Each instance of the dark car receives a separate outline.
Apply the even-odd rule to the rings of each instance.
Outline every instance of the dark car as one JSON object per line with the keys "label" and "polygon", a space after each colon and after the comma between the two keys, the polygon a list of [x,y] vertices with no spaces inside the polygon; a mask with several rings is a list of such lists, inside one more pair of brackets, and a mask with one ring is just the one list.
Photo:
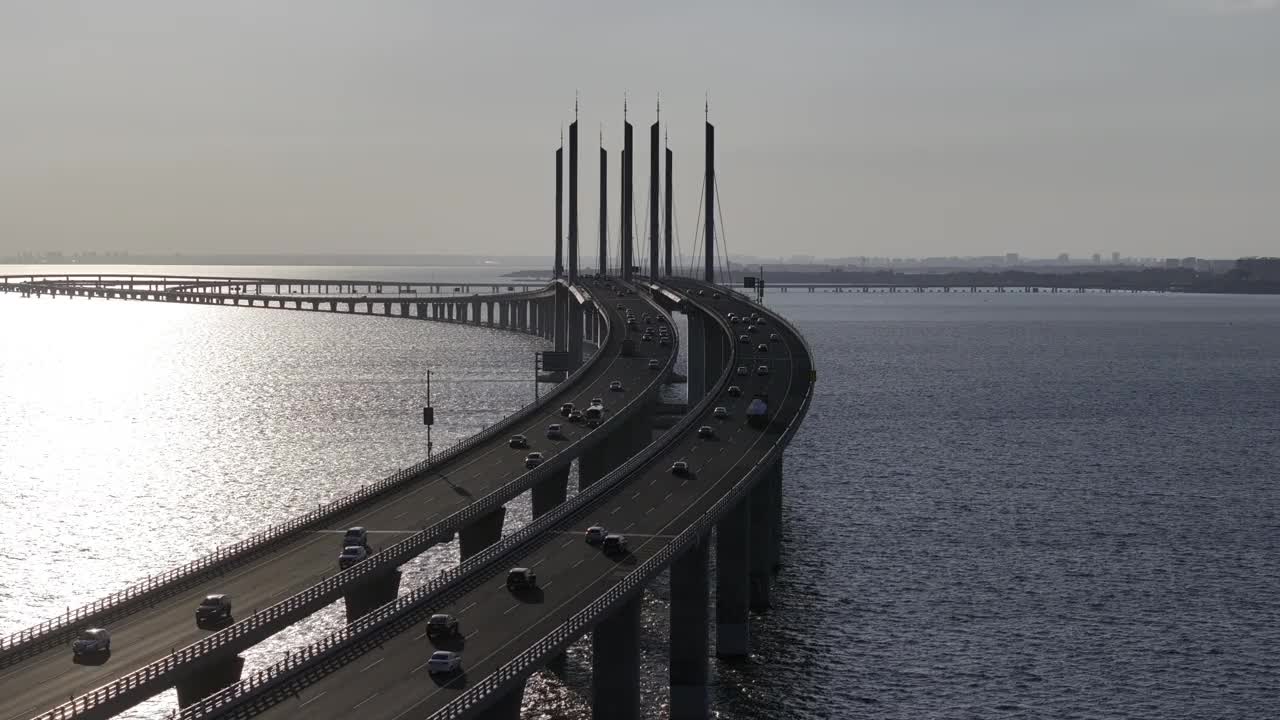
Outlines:
{"label": "dark car", "polygon": [[428,619],[426,630],[428,639],[446,638],[458,635],[458,622],[456,618],[447,614],[434,614]]}
{"label": "dark car", "polygon": [[515,591],[533,589],[537,588],[537,578],[535,573],[531,569],[518,567],[510,569],[507,577],[506,584],[508,590]]}
{"label": "dark car", "polygon": [[229,620],[232,613],[232,607],[230,597],[224,594],[210,594],[205,597],[195,611],[195,618],[198,625]]}

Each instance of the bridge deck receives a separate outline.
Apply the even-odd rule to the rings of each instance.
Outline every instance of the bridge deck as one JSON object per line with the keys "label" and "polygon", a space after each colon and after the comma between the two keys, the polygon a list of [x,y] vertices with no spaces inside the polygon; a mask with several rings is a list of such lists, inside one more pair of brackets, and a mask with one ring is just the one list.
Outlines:
{"label": "bridge deck", "polygon": [[[529,450],[509,449],[503,436],[478,447],[426,478],[413,482],[375,503],[330,524],[327,528],[283,543],[264,557],[161,599],[154,606],[109,624],[113,637],[111,657],[101,665],[75,664],[67,647],[57,646],[0,671],[0,718],[25,719],[120,677],[210,634],[194,625],[194,608],[205,594],[222,591],[232,596],[237,618],[246,617],[256,608],[265,608],[336,573],[341,529],[361,524],[369,529],[375,550],[403,539],[402,532],[422,530],[526,472],[523,459]],[[586,429],[563,422],[567,439],[555,443],[544,438],[547,424],[564,421],[556,412],[560,401],[583,405],[593,396],[602,396],[610,407],[621,403],[608,389],[609,381],[620,378],[629,387],[639,387],[653,377],[646,364],[650,357],[664,357],[669,349],[653,343],[638,344],[635,358],[619,356],[625,330],[614,333],[600,362],[573,388],[561,388],[539,414],[512,431],[529,436],[531,448],[550,456],[579,437]],[[652,308],[642,299],[632,295],[620,300],[638,314]],[[610,299],[609,311],[618,316],[614,300]],[[620,316],[614,320],[616,329],[625,327]]]}
{"label": "bridge deck", "polygon": [[[438,611],[457,615],[464,635],[463,675],[449,682],[438,682],[426,673],[426,661],[434,648],[424,637],[422,625],[394,637],[307,687],[302,679],[258,703],[268,717],[350,718],[425,718],[441,708],[465,688],[493,672],[604,593],[636,565],[653,555],[671,538],[690,525],[727,492],[770,449],[777,435],[800,409],[812,363],[799,339],[772,325],[765,330],[779,333],[785,341],[770,345],[770,353],[758,358],[752,346],[740,346],[740,363],[752,369],[753,374],[730,380],[744,389],[742,398],[723,397],[717,402],[730,410],[729,420],[701,419],[699,423],[715,426],[720,437],[712,442],[687,436],[612,493],[585,518],[564,524],[526,548],[523,558],[509,564],[530,566],[539,574],[540,593],[519,599],[506,590],[503,573],[478,579],[476,588]],[[610,559],[583,541],[584,530],[593,523],[629,535],[632,553],[621,560]],[[746,427],[744,409],[755,392],[769,392],[775,420],[765,432]],[[705,299],[720,312],[751,312],[747,305],[731,295],[720,300]],[[695,474],[687,480],[668,473],[671,461],[686,458]],[[768,364],[773,372],[765,378],[753,375],[757,364]]]}

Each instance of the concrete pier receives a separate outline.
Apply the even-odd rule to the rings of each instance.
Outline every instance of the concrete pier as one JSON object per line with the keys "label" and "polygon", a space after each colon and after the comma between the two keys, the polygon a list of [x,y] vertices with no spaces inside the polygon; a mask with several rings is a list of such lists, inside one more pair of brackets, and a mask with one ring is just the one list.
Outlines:
{"label": "concrete pier", "polygon": [[[521,720],[521,711],[525,686],[521,684],[520,686],[508,692],[487,708],[476,716],[480,720]],[[467,670],[464,664],[463,671]]]}
{"label": "concrete pier", "polygon": [[716,613],[717,625],[717,656],[724,658],[746,657],[749,653],[749,603],[750,505],[749,497],[740,499],[719,521],[716,531],[717,591]]}
{"label": "concrete pier", "polygon": [[393,570],[377,577],[370,578],[368,582],[348,591],[345,597],[346,616],[349,623],[390,602],[394,601],[398,595],[399,586],[401,578],[401,571]]}
{"label": "concrete pier", "polygon": [[771,507],[773,499],[772,484],[767,475],[759,477],[749,493],[751,532],[751,546],[749,554],[750,572],[750,608],[754,611],[763,611],[771,608],[770,584],[773,573],[773,530],[772,526],[774,514]]}
{"label": "concrete pier", "polygon": [[765,476],[769,483],[771,496],[770,507],[773,517],[772,529],[773,531],[771,551],[771,572],[776,575],[782,566],[783,489],[783,470],[782,465],[783,461],[780,456],[775,464],[768,469]]}
{"label": "concrete pier", "polygon": [[501,534],[506,512],[505,505],[491,513],[478,519],[470,525],[459,530],[460,554],[460,559],[464,561],[497,542],[501,539]]}
{"label": "concrete pier", "polygon": [[692,311],[687,315],[688,325],[688,376],[687,381],[688,405],[691,407],[697,403],[706,395],[708,386],[705,379],[706,375],[706,334],[704,329],[706,325],[706,320],[700,311]]}
{"label": "concrete pier", "polygon": [[569,476],[569,467],[567,466],[531,488],[531,495],[532,515],[535,519],[553,510],[559,505],[564,502],[567,496],[567,488]]}
{"label": "concrete pier", "polygon": [[671,720],[705,720],[709,715],[708,668],[709,593],[708,564],[710,537],[706,536],[672,563],[670,574],[670,654],[669,671]]}
{"label": "concrete pier", "polygon": [[592,637],[593,653],[592,680],[592,717],[601,720],[640,720],[639,667],[640,663],[639,640],[641,621],[642,590],[623,605],[611,616],[601,621],[594,629]]}
{"label": "concrete pier", "polygon": [[179,707],[185,708],[202,700],[240,681],[245,660],[237,654],[232,656],[211,661],[202,665],[193,672],[176,683]]}

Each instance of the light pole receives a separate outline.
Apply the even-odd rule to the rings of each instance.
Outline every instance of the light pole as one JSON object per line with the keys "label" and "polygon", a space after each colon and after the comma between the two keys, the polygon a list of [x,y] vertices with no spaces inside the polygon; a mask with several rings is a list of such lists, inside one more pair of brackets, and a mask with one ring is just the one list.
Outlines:
{"label": "light pole", "polygon": [[428,368],[426,372],[427,405],[423,409],[423,422],[427,429],[427,438],[428,462],[431,462],[433,457],[433,445],[431,437],[431,429],[434,422],[434,409],[431,403],[431,372]]}

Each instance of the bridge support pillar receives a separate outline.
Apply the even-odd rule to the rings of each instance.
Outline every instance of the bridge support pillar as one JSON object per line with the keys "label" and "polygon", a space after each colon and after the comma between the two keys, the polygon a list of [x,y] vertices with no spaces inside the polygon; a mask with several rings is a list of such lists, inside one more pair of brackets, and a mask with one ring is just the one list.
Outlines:
{"label": "bridge support pillar", "polygon": [[717,526],[716,537],[717,587],[716,615],[717,621],[717,655],[722,658],[746,657],[749,652],[749,592],[748,583],[751,522],[749,498],[744,497],[722,517]]}
{"label": "bridge support pillar", "polygon": [[641,591],[596,626],[593,632],[592,715],[595,720],[640,720],[639,667],[639,640],[643,591]]}
{"label": "bridge support pillar", "polygon": [[463,562],[501,539],[501,534],[506,512],[506,507],[500,507],[493,512],[478,519],[470,525],[459,530],[460,552],[460,557]]}
{"label": "bridge support pillar", "polygon": [[750,596],[750,609],[756,611],[768,610],[771,606],[770,584],[773,566],[773,532],[772,523],[774,515],[771,505],[773,500],[772,483],[767,472],[759,477],[747,496],[747,500],[750,504],[751,546],[749,553],[750,570],[749,574]]}
{"label": "bridge support pillar", "polygon": [[476,716],[480,720],[520,720],[525,685],[521,684],[500,697],[491,705]]}
{"label": "bridge support pillar", "polygon": [[221,658],[201,666],[194,672],[179,680],[176,684],[179,707],[185,708],[196,703],[205,698],[240,681],[245,660],[237,655],[225,658]]}
{"label": "bridge support pillar", "polygon": [[366,582],[349,590],[344,598],[348,624],[360,618],[379,607],[395,600],[398,594],[401,577],[401,572],[397,569],[390,572],[371,578]]}
{"label": "bridge support pillar", "polygon": [[500,326],[503,328],[509,328],[510,324],[510,315],[511,303],[507,302],[502,302],[500,305]]}
{"label": "bridge support pillar", "polygon": [[531,488],[532,517],[536,519],[553,510],[566,499],[569,474],[569,467],[567,466],[561,470],[556,472]]}
{"label": "bridge support pillar", "polygon": [[709,393],[714,386],[723,370],[725,363],[730,356],[727,339],[718,324],[708,319],[704,319],[704,341],[705,355],[703,379],[705,392]]}
{"label": "bridge support pillar", "polygon": [[774,465],[770,466],[765,473],[765,478],[769,484],[769,490],[771,497],[770,509],[772,514],[771,572],[776,575],[782,566],[781,556],[783,519],[782,506],[783,493],[782,484],[783,480],[782,461],[780,456]]}
{"label": "bridge support pillar", "polygon": [[709,533],[673,562],[670,571],[670,657],[669,668],[671,720],[706,720],[709,714],[708,673],[708,603],[709,599],[708,562],[710,540]]}

